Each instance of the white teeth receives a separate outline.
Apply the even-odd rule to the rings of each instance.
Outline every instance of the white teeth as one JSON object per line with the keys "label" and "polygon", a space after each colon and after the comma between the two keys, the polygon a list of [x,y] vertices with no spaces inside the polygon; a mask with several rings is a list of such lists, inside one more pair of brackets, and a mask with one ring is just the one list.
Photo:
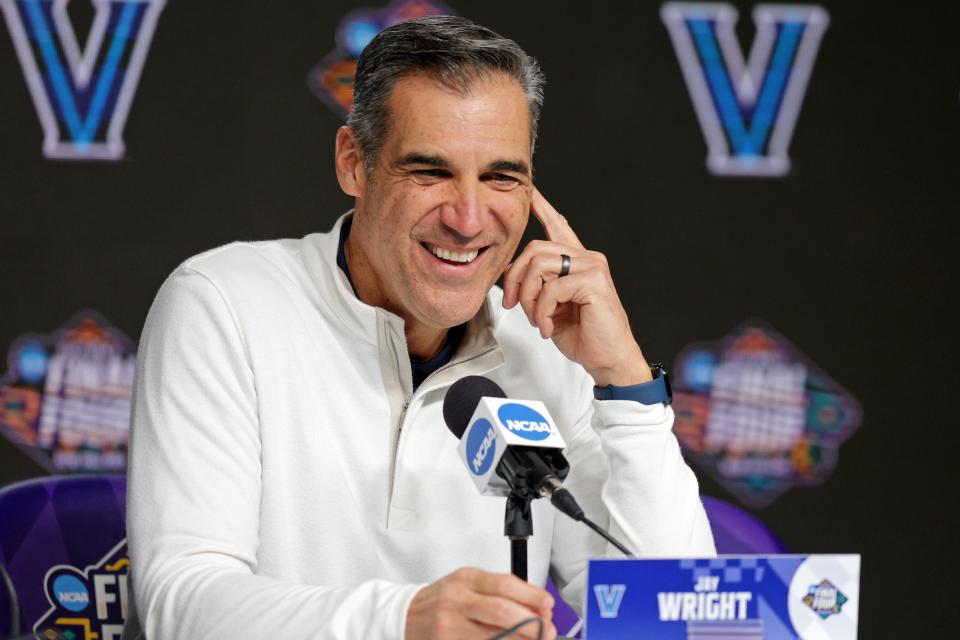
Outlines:
{"label": "white teeth", "polygon": [[466,252],[461,252],[451,251],[428,244],[425,243],[430,252],[442,259],[454,262],[465,263],[472,262],[479,255],[479,250],[474,250]]}

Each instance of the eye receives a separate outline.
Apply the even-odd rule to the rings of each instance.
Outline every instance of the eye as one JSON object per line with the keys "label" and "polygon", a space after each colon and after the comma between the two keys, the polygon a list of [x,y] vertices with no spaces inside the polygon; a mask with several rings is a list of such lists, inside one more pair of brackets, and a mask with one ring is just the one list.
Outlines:
{"label": "eye", "polygon": [[427,177],[434,178],[438,178],[447,177],[451,174],[446,170],[440,169],[422,169],[420,170],[414,170],[413,173],[417,175]]}
{"label": "eye", "polygon": [[511,189],[520,184],[520,180],[517,178],[508,174],[502,173],[490,173],[485,176],[485,180],[490,183],[496,188],[501,189]]}
{"label": "eye", "polygon": [[415,169],[410,171],[409,174],[414,183],[423,186],[431,186],[439,183],[450,177],[450,171],[442,168],[434,168],[432,169]]}

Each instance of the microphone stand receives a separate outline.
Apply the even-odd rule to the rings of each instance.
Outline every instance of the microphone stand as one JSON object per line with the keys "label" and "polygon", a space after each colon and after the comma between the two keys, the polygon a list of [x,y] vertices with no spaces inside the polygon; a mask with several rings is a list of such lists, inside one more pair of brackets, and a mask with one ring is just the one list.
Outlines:
{"label": "microphone stand", "polygon": [[[527,540],[533,533],[533,526],[530,502],[537,497],[526,491],[520,492],[514,490],[507,496],[505,514],[504,533],[510,541],[511,549],[511,573],[524,581],[528,580],[527,559]],[[557,636],[557,640],[573,640],[565,636]]]}
{"label": "microphone stand", "polygon": [[[511,572],[524,581],[528,580],[527,557],[527,539],[534,534],[531,509],[531,501],[553,492],[552,486],[544,489],[545,479],[552,478],[555,473],[561,478],[565,478],[569,470],[569,463],[559,454],[555,460],[553,451],[546,451],[537,456],[526,450],[508,449],[501,461],[497,473],[506,480],[511,489],[506,501],[504,528],[504,535],[510,540],[511,550]],[[548,463],[542,456],[547,456]]]}
{"label": "microphone stand", "polygon": [[524,581],[528,580],[527,559],[527,539],[533,535],[533,525],[530,504],[533,497],[528,494],[524,495],[512,490],[506,501],[504,528],[504,535],[510,540],[511,550],[511,572]]}

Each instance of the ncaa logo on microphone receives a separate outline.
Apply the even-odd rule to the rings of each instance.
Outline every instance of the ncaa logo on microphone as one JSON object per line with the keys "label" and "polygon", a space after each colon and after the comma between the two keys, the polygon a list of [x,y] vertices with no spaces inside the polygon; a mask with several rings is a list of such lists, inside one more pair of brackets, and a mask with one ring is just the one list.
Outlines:
{"label": "ncaa logo on microphone", "polygon": [[539,441],[546,439],[551,435],[552,429],[546,418],[531,407],[516,403],[507,403],[498,408],[497,415],[503,425],[512,433],[528,440]]}
{"label": "ncaa logo on microphone", "polygon": [[469,470],[475,475],[482,476],[488,472],[496,455],[496,432],[492,424],[483,417],[474,422],[467,437],[466,450],[466,456]]}

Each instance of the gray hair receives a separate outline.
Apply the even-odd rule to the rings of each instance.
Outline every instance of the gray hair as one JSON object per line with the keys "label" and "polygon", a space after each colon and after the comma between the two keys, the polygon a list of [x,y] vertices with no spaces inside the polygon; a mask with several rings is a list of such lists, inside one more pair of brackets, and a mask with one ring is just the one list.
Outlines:
{"label": "gray hair", "polygon": [[503,72],[517,80],[526,95],[531,118],[531,153],[536,141],[538,120],[542,109],[545,78],[536,60],[527,54],[512,40],[504,38],[488,28],[458,16],[427,16],[398,23],[380,32],[365,48],[357,63],[352,107],[347,118],[347,125],[352,129],[362,151],[366,168],[371,170],[386,138],[388,114],[387,103],[390,92],[397,80],[405,75],[420,72],[432,76],[444,86],[463,94],[467,93],[477,80],[493,72]]}

